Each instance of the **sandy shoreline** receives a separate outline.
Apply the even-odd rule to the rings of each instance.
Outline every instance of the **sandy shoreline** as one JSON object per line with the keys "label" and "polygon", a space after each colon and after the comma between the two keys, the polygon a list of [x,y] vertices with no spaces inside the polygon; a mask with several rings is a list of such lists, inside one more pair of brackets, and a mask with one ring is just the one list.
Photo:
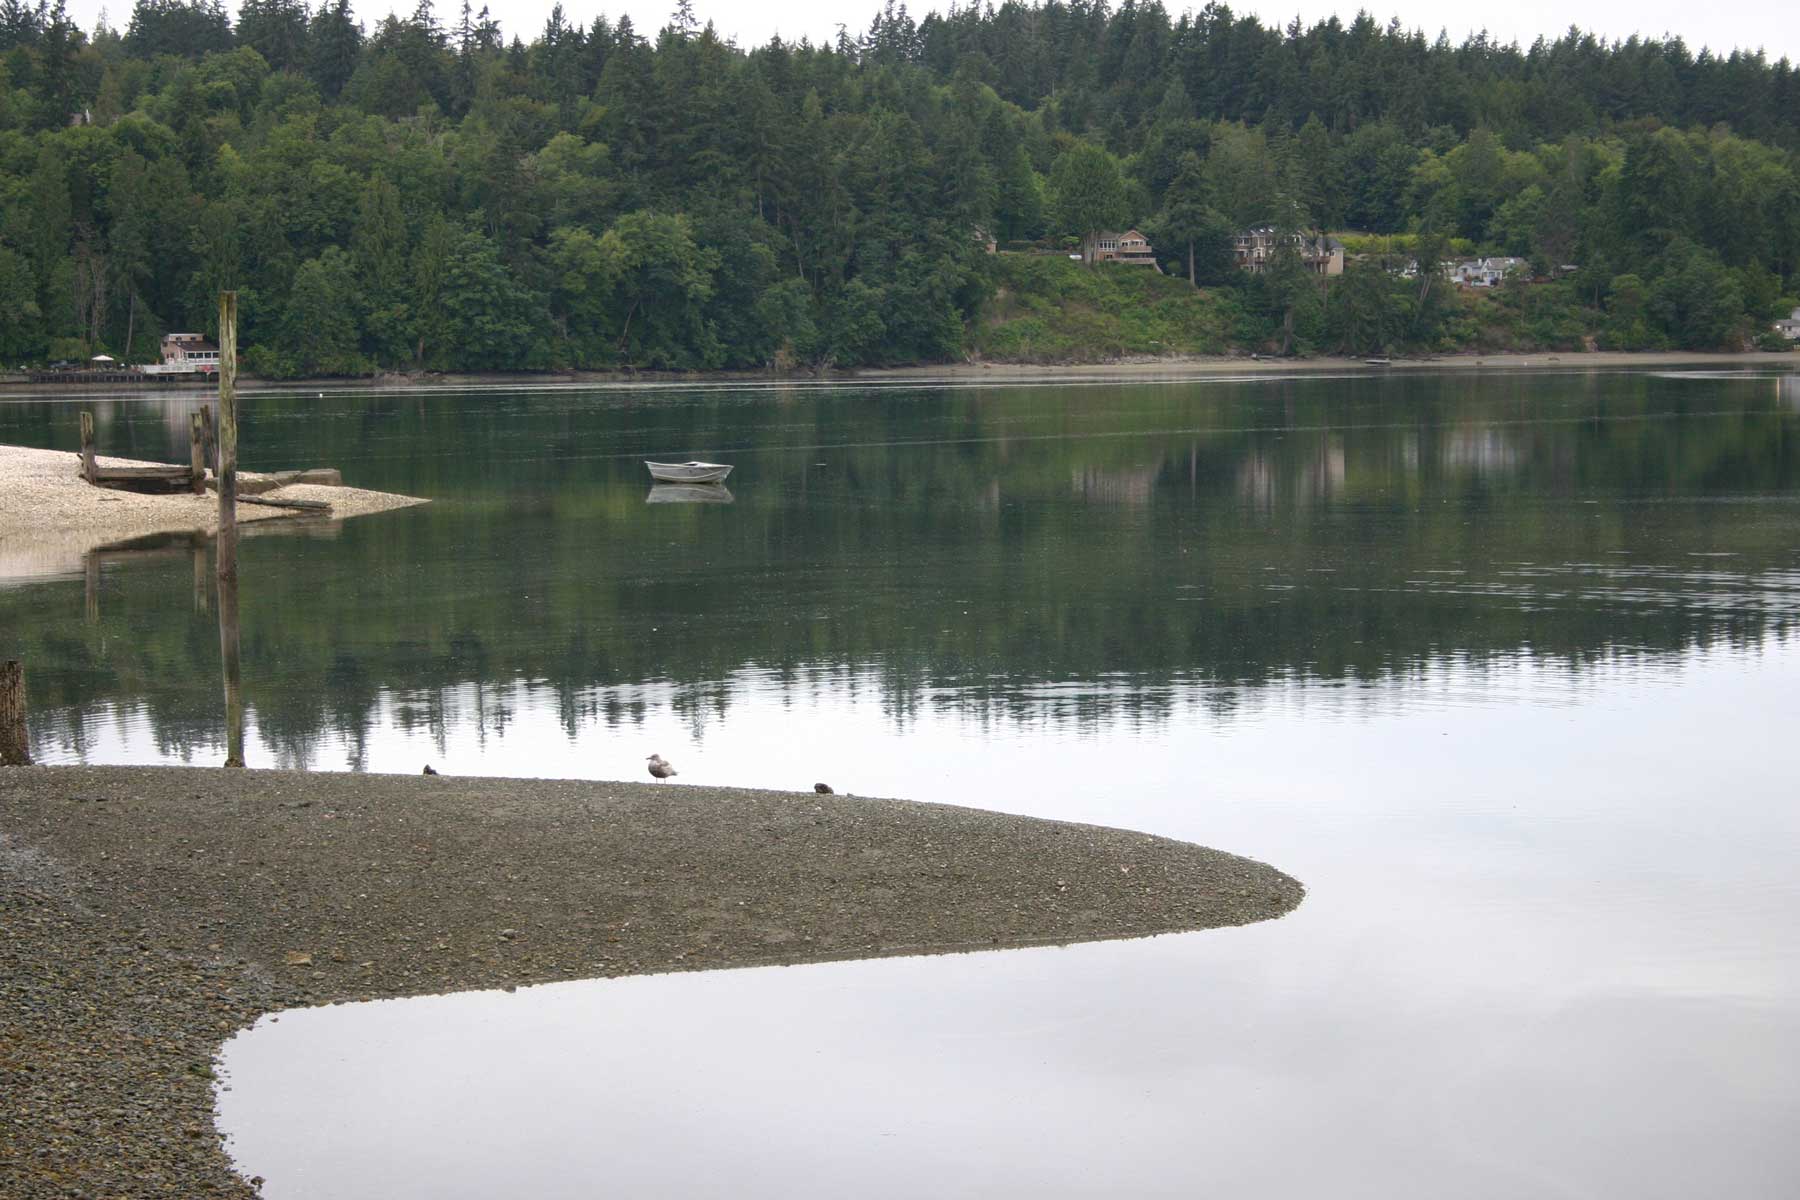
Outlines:
{"label": "sandy shoreline", "polygon": [[[96,548],[156,534],[196,532],[209,535],[217,532],[218,506],[216,494],[149,495],[90,486],[78,475],[79,457],[75,453],[0,445],[0,579],[42,578],[81,571],[83,556]],[[425,503],[423,499],[349,487],[294,484],[263,493],[267,498],[318,500],[331,504],[330,515],[306,516],[306,521],[337,520]],[[291,511],[244,504],[237,513],[240,525],[295,518]],[[151,465],[139,461],[99,456],[101,465]]]}
{"label": "sandy shoreline", "polygon": [[0,1194],[7,1196],[252,1196],[230,1169],[212,1125],[212,1054],[224,1039],[265,1012],[301,1005],[603,976],[1062,943],[1242,924],[1284,915],[1302,900],[1301,885],[1262,863],[1145,834],[913,802],[668,785],[155,768],[0,769]]}
{"label": "sandy shoreline", "polygon": [[[1395,358],[1386,367],[1372,367],[1366,359],[1334,356],[1303,358],[1252,358],[1246,355],[1179,356],[1061,364],[962,362],[894,367],[812,371],[573,371],[530,373],[389,373],[366,378],[271,381],[240,377],[239,391],[278,393],[333,390],[393,390],[498,386],[793,384],[1003,380],[1120,379],[1388,371],[1486,371],[1691,368],[1800,370],[1800,353],[1666,351],[1660,352],[1556,351],[1539,353],[1458,354]],[[0,381],[0,398],[140,397],[175,394],[166,387],[121,388],[116,385],[39,385]]]}

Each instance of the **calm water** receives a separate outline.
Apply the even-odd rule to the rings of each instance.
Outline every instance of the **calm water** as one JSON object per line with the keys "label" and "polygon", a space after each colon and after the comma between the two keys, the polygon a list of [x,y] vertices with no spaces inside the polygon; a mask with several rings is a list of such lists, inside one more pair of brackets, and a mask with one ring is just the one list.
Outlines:
{"label": "calm water", "polygon": [[[432,506],[244,544],[244,653],[252,765],[636,778],[652,749],[678,762],[683,780],[905,795],[1146,829],[1263,857],[1308,883],[1309,901],[1281,923],[1105,946],[589,983],[292,1013],[231,1043],[222,1112],[242,1164],[280,1196],[684,1195],[1184,1195],[1238,1184],[1271,1196],[1788,1196],[1800,1188],[1800,1085],[1787,1065],[1800,1057],[1800,750],[1791,728],[1800,682],[1800,383],[1793,376],[1575,374],[1000,387],[734,388],[255,397],[245,403],[246,466],[339,465],[350,482],[437,497]],[[0,652],[30,663],[36,748],[52,761],[218,761],[222,754],[216,630],[194,595],[191,549],[103,556],[96,588],[79,574],[0,587]],[[99,406],[103,446],[148,457],[184,456],[186,403],[173,400]],[[650,503],[641,457],[732,460],[732,504]],[[74,405],[0,404],[0,441],[72,445]]]}

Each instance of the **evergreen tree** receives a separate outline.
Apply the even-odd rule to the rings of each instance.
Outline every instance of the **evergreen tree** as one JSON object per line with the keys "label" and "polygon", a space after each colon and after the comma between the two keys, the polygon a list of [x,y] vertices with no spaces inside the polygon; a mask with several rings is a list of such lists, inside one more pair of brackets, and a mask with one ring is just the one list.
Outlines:
{"label": "evergreen tree", "polygon": [[1058,158],[1049,181],[1057,225],[1064,233],[1080,237],[1084,262],[1093,265],[1097,235],[1104,230],[1116,228],[1126,219],[1125,195],[1117,163],[1102,148],[1079,142]]}
{"label": "evergreen tree", "polygon": [[349,0],[328,0],[312,18],[309,34],[308,74],[327,98],[337,97],[356,69],[363,38],[361,26],[353,19]]}

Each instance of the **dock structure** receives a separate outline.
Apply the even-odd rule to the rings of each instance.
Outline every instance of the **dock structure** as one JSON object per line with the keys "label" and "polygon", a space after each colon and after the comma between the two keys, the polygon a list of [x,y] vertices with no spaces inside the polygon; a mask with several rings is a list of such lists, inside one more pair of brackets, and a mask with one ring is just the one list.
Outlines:
{"label": "dock structure", "polygon": [[91,412],[83,411],[80,415],[80,452],[82,477],[91,485],[136,491],[159,492],[189,491],[198,495],[205,491],[205,468],[202,441],[204,429],[197,420],[192,426],[193,447],[188,465],[115,467],[98,465],[94,419]]}

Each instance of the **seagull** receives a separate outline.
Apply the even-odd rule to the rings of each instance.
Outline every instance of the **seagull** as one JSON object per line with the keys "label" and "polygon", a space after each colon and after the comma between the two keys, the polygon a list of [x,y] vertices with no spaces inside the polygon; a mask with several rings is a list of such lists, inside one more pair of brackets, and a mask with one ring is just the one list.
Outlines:
{"label": "seagull", "polygon": [[834,794],[833,789],[827,784],[820,782],[814,784],[815,793],[823,795]]}
{"label": "seagull", "polygon": [[649,772],[656,780],[661,781],[678,774],[675,768],[658,754],[651,754],[647,759]]}

